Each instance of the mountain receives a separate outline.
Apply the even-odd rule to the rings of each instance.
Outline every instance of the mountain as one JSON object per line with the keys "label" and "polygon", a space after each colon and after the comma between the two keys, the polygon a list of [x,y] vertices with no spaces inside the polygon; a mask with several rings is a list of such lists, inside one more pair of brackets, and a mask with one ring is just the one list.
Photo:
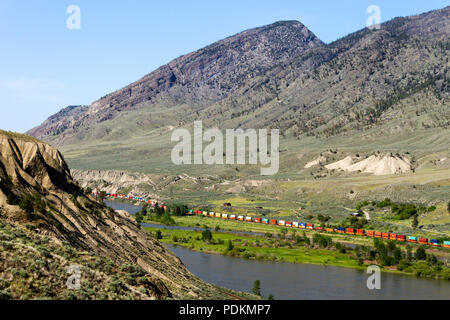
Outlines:
{"label": "mountain", "polygon": [[[134,219],[126,212],[116,212],[86,194],[72,179],[71,173],[58,150],[29,136],[0,131],[0,297],[10,299],[167,299],[230,299],[227,290],[205,283],[191,274],[177,257],[165,248],[149,233],[139,228]],[[80,267],[82,279],[80,290],[68,290],[66,286],[67,268],[74,265]]]}
{"label": "mountain", "polygon": [[204,120],[204,126],[215,126],[221,128],[280,128],[284,137],[295,137],[297,144],[289,142],[289,149],[295,151],[312,145],[310,137],[316,138],[314,145],[330,147],[393,151],[449,150],[448,129],[450,125],[450,84],[447,71],[449,66],[450,7],[415,16],[396,18],[381,25],[380,30],[363,29],[327,45],[323,43],[299,22],[286,21],[246,31],[179,58],[153,72],[136,82],[95,102],[87,109],[82,109],[68,117],[60,114],[29,132],[34,136],[60,147],[72,166],[81,169],[98,169],[144,171],[161,171],[167,168],[170,157],[170,133],[176,127],[191,127],[195,120]]}
{"label": "mountain", "polygon": [[[95,102],[87,110],[78,108],[76,114],[66,109],[29,132],[31,135],[39,137],[61,135],[60,140],[64,141],[68,136],[80,134],[84,128],[112,119],[122,112],[129,110],[135,110],[165,100],[169,100],[175,103],[190,103],[200,107],[233,95],[238,90],[248,85],[250,80],[263,74],[276,65],[288,63],[312,48],[320,47],[324,44],[303,25],[296,21],[283,21],[259,28],[248,30],[176,59],[144,77],[138,81],[122,89],[110,94]],[[70,128],[66,125],[69,117],[73,119]]]}

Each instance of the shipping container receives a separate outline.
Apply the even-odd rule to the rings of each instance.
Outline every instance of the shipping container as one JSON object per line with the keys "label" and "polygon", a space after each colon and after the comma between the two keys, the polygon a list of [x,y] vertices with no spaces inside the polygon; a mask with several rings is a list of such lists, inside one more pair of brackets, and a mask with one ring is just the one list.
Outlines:
{"label": "shipping container", "polygon": [[390,234],[388,233],[383,233],[382,235],[383,239],[389,239]]}
{"label": "shipping container", "polygon": [[347,228],[346,231],[347,234],[350,234],[354,235],[355,234],[355,230],[352,228]]}
{"label": "shipping container", "polygon": [[397,240],[397,235],[395,234],[390,234],[389,237],[390,240]]}
{"label": "shipping container", "polygon": [[336,229],[336,232],[339,233],[344,234],[345,232],[345,228],[342,228],[340,227]]}
{"label": "shipping container", "polygon": [[306,224],[304,223],[300,223],[299,226],[299,228],[305,229],[306,228]]}
{"label": "shipping container", "polygon": [[444,245],[442,245],[446,248],[450,248],[450,241],[444,241]]}
{"label": "shipping container", "polygon": [[313,230],[314,229],[314,225],[312,224],[307,224],[306,228],[309,229]]}
{"label": "shipping container", "polygon": [[228,214],[222,214],[222,219],[228,219]]}
{"label": "shipping container", "polygon": [[375,232],[375,237],[380,238],[382,238],[383,234],[380,232]]}
{"label": "shipping container", "polygon": [[319,231],[323,231],[325,229],[322,227],[316,227],[315,229]]}
{"label": "shipping container", "polygon": [[261,218],[254,218],[254,222],[257,223],[261,223]]}
{"label": "shipping container", "polygon": [[435,246],[439,246],[439,241],[434,239],[432,239],[428,241],[431,243],[429,244]]}
{"label": "shipping container", "polygon": [[238,220],[240,221],[244,221],[244,216],[238,216]]}
{"label": "shipping container", "polygon": [[364,236],[365,235],[365,231],[362,229],[358,229],[357,231],[357,235]]}
{"label": "shipping container", "polygon": [[203,215],[206,216],[208,216],[208,212],[204,211],[203,210]]}
{"label": "shipping container", "polygon": [[273,219],[271,219],[270,222],[271,225],[277,225],[278,224],[277,220]]}
{"label": "shipping container", "polygon": [[209,215],[211,217],[215,217],[215,213],[214,212],[210,212]]}
{"label": "shipping container", "polygon": [[262,223],[265,224],[269,224],[269,219],[265,218],[263,220],[262,218]]}
{"label": "shipping container", "polygon": [[416,242],[418,242],[418,238],[413,236],[408,236],[408,242],[418,243]]}
{"label": "shipping container", "polygon": [[288,221],[286,223],[286,227],[292,227],[292,222]]}
{"label": "shipping container", "polygon": [[221,218],[222,216],[222,214],[220,213],[216,213],[215,217],[217,218]]}
{"label": "shipping container", "polygon": [[236,216],[234,215],[230,215],[229,219],[230,218],[232,220],[236,220]]}
{"label": "shipping container", "polygon": [[293,222],[293,226],[294,228],[298,228],[299,227],[299,223],[297,222]]}
{"label": "shipping container", "polygon": [[285,226],[285,221],[284,220],[280,220],[278,223],[278,225],[283,226]]}
{"label": "shipping container", "polygon": [[402,241],[402,242],[406,241],[406,236],[404,235],[397,235],[397,241]]}
{"label": "shipping container", "polygon": [[329,232],[334,232],[334,228],[327,228],[326,231]]}
{"label": "shipping container", "polygon": [[428,244],[428,239],[426,238],[419,238],[419,243],[422,244]]}
{"label": "shipping container", "polygon": [[246,222],[252,222],[252,217],[246,217]]}
{"label": "shipping container", "polygon": [[374,237],[375,235],[375,231],[369,230],[368,229],[367,233],[366,233],[368,237]]}

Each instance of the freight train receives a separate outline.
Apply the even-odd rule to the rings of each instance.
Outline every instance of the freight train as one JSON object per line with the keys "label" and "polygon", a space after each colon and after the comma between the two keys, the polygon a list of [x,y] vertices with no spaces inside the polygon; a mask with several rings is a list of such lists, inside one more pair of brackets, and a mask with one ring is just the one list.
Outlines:
{"label": "freight train", "polygon": [[[272,219],[229,214],[223,214],[219,213],[195,210],[188,210],[188,215],[202,215],[208,217],[225,219],[229,220],[233,220],[250,223],[260,223],[270,225],[294,228],[310,230],[323,231],[327,232],[377,238],[402,242],[416,243],[438,247],[450,248],[450,241],[444,241],[440,244],[438,240],[412,236],[407,236],[398,234],[381,232],[370,230],[336,227],[338,228],[330,227],[324,228],[320,226],[293,221],[289,221]],[[128,195],[106,193],[106,196],[112,198],[118,198],[138,201],[144,203],[146,203],[154,207],[158,202],[154,200],[150,200],[145,198]],[[167,206],[160,204],[163,209],[167,211]],[[99,195],[93,192],[92,195]]]}
{"label": "freight train", "polygon": [[312,224],[308,224],[294,221],[279,220],[266,218],[262,218],[247,216],[238,216],[231,214],[225,214],[195,210],[190,210],[187,215],[201,215],[229,220],[235,220],[250,223],[260,223],[270,225],[301,229],[310,230],[323,231],[327,232],[360,236],[384,239],[389,240],[429,245],[437,247],[441,247],[450,248],[450,241],[444,241],[440,244],[438,240],[412,236],[407,236],[398,234],[368,230],[351,228],[333,227],[328,227],[326,228]]}

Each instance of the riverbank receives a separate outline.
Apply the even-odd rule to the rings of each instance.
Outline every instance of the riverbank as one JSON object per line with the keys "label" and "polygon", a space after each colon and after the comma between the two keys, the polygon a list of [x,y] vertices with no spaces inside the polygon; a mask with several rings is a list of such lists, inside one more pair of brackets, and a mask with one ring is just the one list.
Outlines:
{"label": "riverbank", "polygon": [[283,232],[275,236],[269,233],[263,235],[241,234],[229,232],[211,232],[211,239],[205,239],[204,231],[210,229],[198,230],[181,230],[176,227],[160,227],[156,225],[145,229],[159,237],[160,241],[166,244],[179,246],[199,252],[216,254],[250,260],[294,263],[295,264],[310,264],[341,267],[364,270],[370,265],[379,265],[383,272],[417,276],[421,277],[450,280],[450,269],[444,266],[442,262],[428,260],[415,262],[402,259],[399,263],[386,265],[380,264],[374,251],[370,247],[357,245],[353,246],[345,246],[338,242],[333,242],[330,237],[318,234],[310,239],[305,233],[292,235]]}
{"label": "riverbank", "polygon": [[[328,250],[314,249],[294,245],[288,241],[281,241],[266,239],[263,237],[225,233],[213,232],[211,241],[203,241],[201,231],[194,231],[167,229],[151,228],[144,228],[149,231],[155,233],[160,229],[162,238],[158,240],[166,244],[177,245],[194,251],[218,254],[251,260],[261,260],[281,262],[317,264],[324,265],[329,265],[352,268],[364,269],[364,266],[359,266],[357,261],[351,258],[349,254],[336,252]],[[228,247],[229,240],[232,244],[232,248]]]}

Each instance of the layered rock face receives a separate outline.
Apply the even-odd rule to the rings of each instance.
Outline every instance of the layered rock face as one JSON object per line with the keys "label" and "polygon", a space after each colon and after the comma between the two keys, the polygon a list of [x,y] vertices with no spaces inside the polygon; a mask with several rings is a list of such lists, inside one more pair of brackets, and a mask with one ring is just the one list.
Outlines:
{"label": "layered rock face", "polygon": [[212,299],[229,298],[221,290],[200,280],[191,274],[177,257],[165,248],[147,232],[141,229],[127,212],[116,212],[84,194],[82,189],[73,182],[71,174],[63,158],[57,149],[30,137],[0,131],[0,204],[2,215],[8,222],[18,226],[31,225],[37,234],[49,236],[55,243],[68,245],[77,250],[85,251],[100,257],[105,257],[120,265],[126,263],[134,264],[145,270],[147,279],[146,292],[141,298],[163,299],[170,298],[203,299]]}

